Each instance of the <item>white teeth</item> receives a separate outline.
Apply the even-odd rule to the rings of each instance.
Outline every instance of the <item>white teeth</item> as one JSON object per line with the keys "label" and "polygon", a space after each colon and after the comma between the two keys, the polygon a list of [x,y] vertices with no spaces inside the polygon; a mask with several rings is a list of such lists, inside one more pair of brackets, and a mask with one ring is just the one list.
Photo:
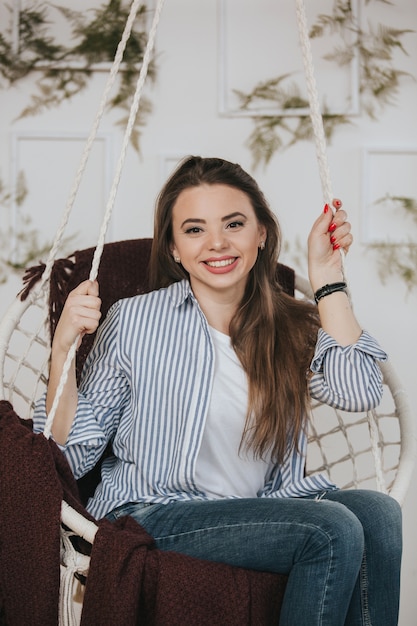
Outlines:
{"label": "white teeth", "polygon": [[207,261],[206,264],[212,267],[216,267],[216,268],[220,267],[224,267],[229,265],[232,264],[235,260],[234,258],[230,258],[230,259],[221,260],[217,261]]}

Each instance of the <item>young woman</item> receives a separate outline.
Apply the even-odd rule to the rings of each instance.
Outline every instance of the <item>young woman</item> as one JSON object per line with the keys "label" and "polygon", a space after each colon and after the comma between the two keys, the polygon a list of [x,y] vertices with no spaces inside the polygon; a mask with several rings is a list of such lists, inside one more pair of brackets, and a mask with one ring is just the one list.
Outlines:
{"label": "young woman", "polygon": [[[93,467],[111,440],[113,454],[103,463],[102,480],[87,508],[96,518],[132,515],[155,539],[159,548],[248,568],[289,574],[280,625],[358,625],[393,626],[397,624],[401,551],[401,514],[398,504],[387,495],[365,490],[340,491],[323,475],[305,477],[306,417],[310,396],[348,411],[362,411],[377,405],[381,397],[381,376],[377,361],[387,357],[373,338],[361,329],[353,313],[343,285],[339,247],[347,251],[353,240],[341,201],[335,201],[335,216],[327,205],[314,223],[308,240],[309,277],[318,305],[305,303],[285,295],[275,277],[281,237],[277,221],[255,181],[237,165],[215,158],[191,157],[184,161],[164,186],[157,203],[151,265],[152,293],[116,302],[99,329],[94,346],[85,365],[79,390],[72,369],[54,422],[53,435],[63,449],[77,478]],[[54,336],[48,392],[35,413],[36,430],[41,430],[54,396],[68,349],[78,335],[95,331],[101,318],[98,284],[85,281],[69,295]]]}

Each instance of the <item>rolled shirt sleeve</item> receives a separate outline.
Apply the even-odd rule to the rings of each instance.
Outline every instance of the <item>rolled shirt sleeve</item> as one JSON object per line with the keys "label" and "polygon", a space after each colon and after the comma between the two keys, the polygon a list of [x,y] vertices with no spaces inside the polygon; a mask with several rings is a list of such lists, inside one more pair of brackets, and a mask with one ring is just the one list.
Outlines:
{"label": "rolled shirt sleeve", "polygon": [[356,343],[345,347],[340,346],[333,338],[320,328],[315,353],[310,367],[313,374],[311,378],[309,387],[311,396],[317,400],[339,409],[355,412],[359,412],[369,410],[377,406],[381,401],[383,389],[382,380],[382,374],[377,361],[387,361],[387,355],[380,347],[378,343],[367,331],[363,331]]}
{"label": "rolled shirt sleeve", "polygon": [[[95,466],[117,429],[124,406],[129,393],[129,385],[125,375],[118,363],[117,352],[118,314],[119,307],[114,305],[98,333],[94,348],[88,357],[85,369],[86,374],[82,381],[79,390],[76,414],[65,445],[59,447],[64,453],[76,478],[79,478]],[[35,407],[33,419],[35,432],[42,432],[46,421],[46,394],[44,394]]]}

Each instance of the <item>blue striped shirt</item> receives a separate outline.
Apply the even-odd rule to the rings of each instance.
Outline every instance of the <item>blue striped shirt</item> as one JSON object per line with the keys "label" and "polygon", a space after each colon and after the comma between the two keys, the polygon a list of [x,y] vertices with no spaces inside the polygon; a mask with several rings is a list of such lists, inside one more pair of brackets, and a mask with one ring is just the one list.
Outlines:
{"label": "blue striped shirt", "polygon": [[[81,477],[97,463],[108,443],[112,443],[113,455],[106,459],[102,468],[102,480],[87,508],[98,519],[116,507],[128,502],[166,503],[175,500],[208,499],[207,495],[195,484],[195,468],[209,405],[214,373],[214,350],[207,322],[186,280],[167,288],[118,302],[113,305],[98,332],[95,344],[86,361],[80,386],[77,412],[66,444],[63,449],[76,478]],[[310,392],[313,397],[332,406],[351,411],[364,411],[379,404],[382,392],[381,374],[376,360],[386,360],[386,355],[368,333],[364,331],[356,344],[343,348],[321,329],[311,367],[313,374],[310,384]],[[298,497],[335,487],[324,475],[303,476],[307,441],[304,432],[300,438],[298,451],[292,451],[282,465],[270,464],[267,469],[264,486],[257,495],[261,497]],[[42,432],[46,417],[44,396],[37,405],[34,416],[34,429]]]}

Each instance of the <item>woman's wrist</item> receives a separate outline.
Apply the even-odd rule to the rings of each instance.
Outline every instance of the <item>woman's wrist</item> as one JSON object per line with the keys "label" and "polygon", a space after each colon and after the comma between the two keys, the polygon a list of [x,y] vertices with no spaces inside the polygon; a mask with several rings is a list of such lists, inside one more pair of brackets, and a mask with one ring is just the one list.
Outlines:
{"label": "woman's wrist", "polygon": [[339,269],[335,271],[333,271],[309,273],[309,278],[312,289],[314,293],[325,285],[332,284],[344,281],[343,275]]}
{"label": "woman's wrist", "polygon": [[342,281],[338,281],[333,283],[327,283],[314,292],[314,298],[317,305],[323,298],[338,292],[343,292],[347,294],[347,286],[346,282]]}

